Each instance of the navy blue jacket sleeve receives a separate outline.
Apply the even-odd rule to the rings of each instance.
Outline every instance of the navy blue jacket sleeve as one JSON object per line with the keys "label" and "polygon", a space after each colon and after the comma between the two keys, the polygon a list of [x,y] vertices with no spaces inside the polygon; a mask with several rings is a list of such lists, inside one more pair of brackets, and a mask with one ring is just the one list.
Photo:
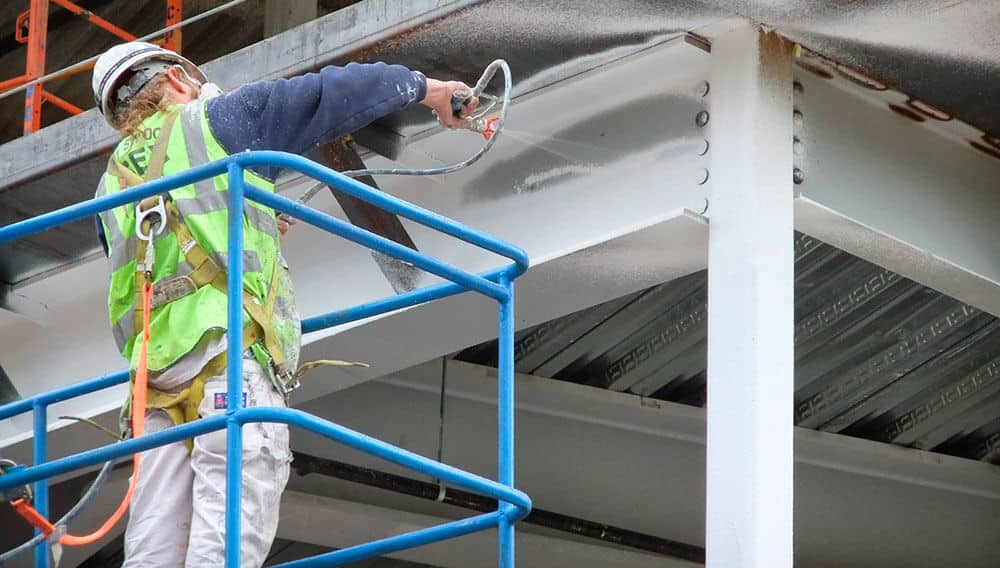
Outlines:
{"label": "navy blue jacket sleeve", "polygon": [[[426,79],[423,74],[398,65],[351,63],[343,67],[327,66],[318,71],[289,79],[254,82],[210,100],[206,110],[212,132],[227,152],[231,154],[248,150],[277,150],[300,154],[340,136],[357,130],[378,119],[422,100],[426,93]],[[278,175],[277,168],[255,169],[257,173],[273,181]],[[99,220],[96,230],[106,253],[107,246]]]}
{"label": "navy blue jacket sleeve", "polygon": [[[215,137],[229,154],[249,150],[276,150],[302,154],[316,146],[357,130],[382,117],[402,109],[423,99],[426,93],[426,79],[423,74],[398,65],[351,63],[345,66],[326,66],[319,71],[288,79],[254,82],[212,99],[206,109],[209,124]],[[257,172],[273,181],[278,173],[275,168]]]}

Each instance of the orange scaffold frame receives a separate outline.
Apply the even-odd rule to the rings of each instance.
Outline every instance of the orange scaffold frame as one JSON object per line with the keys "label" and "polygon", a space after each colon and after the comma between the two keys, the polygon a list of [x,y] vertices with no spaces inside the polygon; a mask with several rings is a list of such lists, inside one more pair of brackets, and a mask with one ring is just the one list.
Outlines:
{"label": "orange scaffold frame", "polygon": [[[30,0],[29,9],[20,14],[16,21],[15,41],[27,44],[26,70],[24,74],[0,82],[0,93],[28,84],[26,91],[23,131],[27,135],[41,129],[41,113],[43,102],[49,102],[71,115],[80,114],[84,110],[44,89],[44,83],[38,80],[45,75],[45,66],[49,8],[54,4],[125,41],[135,41],[136,36],[69,0]],[[166,27],[182,22],[183,0],[166,0]],[[180,52],[181,46],[181,29],[175,29],[166,33],[160,43],[169,49]],[[49,81],[72,75],[93,68],[92,64],[68,69],[63,73],[48,77]]]}

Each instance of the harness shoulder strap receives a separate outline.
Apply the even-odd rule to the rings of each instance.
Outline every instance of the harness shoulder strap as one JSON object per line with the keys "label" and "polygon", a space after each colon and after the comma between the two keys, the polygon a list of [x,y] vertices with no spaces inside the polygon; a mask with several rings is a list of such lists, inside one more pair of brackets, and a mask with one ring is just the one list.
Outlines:
{"label": "harness shoulder strap", "polygon": [[[150,163],[143,178],[112,157],[108,162],[107,173],[118,178],[122,188],[137,185],[160,178],[162,174],[173,126],[180,112],[178,109],[167,116],[151,152]],[[143,313],[141,298],[141,291],[145,281],[145,275],[138,269],[135,275],[134,325],[134,329],[141,329]],[[137,239],[136,253],[137,265],[141,263],[146,254],[147,242],[141,239]],[[149,207],[156,201],[156,197],[152,197],[139,203],[140,208]],[[142,230],[148,233],[149,229],[148,221],[144,221]]]}
{"label": "harness shoulder strap", "polygon": [[[183,220],[179,211],[174,203],[169,200],[166,204],[168,226],[175,235],[179,246],[188,262],[193,268],[192,272],[170,279],[162,288],[175,287],[178,291],[187,290],[189,294],[205,285],[211,285],[223,293],[227,293],[227,281],[225,268],[220,266],[193,237]],[[276,260],[267,297],[264,305],[244,287],[243,291],[244,309],[263,332],[264,345],[275,364],[279,366],[284,364],[284,354],[273,325],[271,316],[276,298],[277,280],[279,264]],[[185,287],[183,285],[185,279],[194,285]],[[179,280],[177,285],[172,284],[175,280]],[[177,299],[182,296],[177,296],[169,300]],[[165,299],[168,294],[161,294]]]}
{"label": "harness shoulder strap", "polygon": [[173,126],[180,113],[178,109],[167,116],[151,152],[150,161],[145,176],[141,176],[116,160],[112,156],[108,163],[107,172],[111,175],[127,181],[122,187],[133,186],[160,178],[162,174]]}

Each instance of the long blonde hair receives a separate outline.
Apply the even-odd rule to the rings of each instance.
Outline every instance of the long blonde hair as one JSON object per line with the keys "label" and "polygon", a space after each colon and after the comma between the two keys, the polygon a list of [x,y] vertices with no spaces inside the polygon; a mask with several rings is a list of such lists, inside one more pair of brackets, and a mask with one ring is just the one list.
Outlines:
{"label": "long blonde hair", "polygon": [[[114,117],[120,133],[124,136],[135,136],[139,126],[145,119],[159,111],[164,110],[170,105],[174,103],[167,88],[169,82],[168,73],[164,72],[157,75],[151,80],[132,98],[127,107],[115,113]],[[183,82],[198,89],[199,84],[189,77],[185,70],[178,78]]]}
{"label": "long blonde hair", "polygon": [[169,80],[165,73],[155,77],[136,94],[125,108],[115,112],[114,119],[120,133],[124,136],[134,136],[138,127],[145,119],[159,111],[164,109],[171,103],[169,94],[165,88]]}

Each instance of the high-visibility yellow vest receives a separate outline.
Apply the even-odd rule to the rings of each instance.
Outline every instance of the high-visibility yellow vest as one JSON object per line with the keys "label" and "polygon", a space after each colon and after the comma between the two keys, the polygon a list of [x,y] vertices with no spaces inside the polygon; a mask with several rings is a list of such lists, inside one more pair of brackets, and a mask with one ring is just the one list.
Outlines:
{"label": "high-visibility yellow vest", "polygon": [[[198,267],[189,264],[190,241],[182,251],[176,231],[167,229],[156,235],[153,277],[155,296],[150,325],[149,370],[154,373],[163,370],[194,349],[207,332],[227,329],[225,288],[202,283],[196,286],[189,277]],[[102,176],[96,196],[113,194],[144,179],[155,157],[151,155],[161,132],[167,132],[166,155],[160,157],[163,177],[224,158],[228,155],[212,133],[205,112],[205,100],[200,99],[183,105],[174,105],[145,119],[134,136],[125,137],[114,150],[107,172]],[[255,319],[267,319],[286,353],[271,353],[279,359],[288,358],[289,371],[297,365],[300,331],[286,268],[280,265],[280,245],[274,210],[248,200],[244,207],[244,302],[257,304]],[[118,348],[134,370],[139,352],[136,319],[136,283],[137,249],[135,204],[129,204],[100,214],[108,244],[112,271],[108,300],[110,321]],[[200,249],[224,270],[227,265],[227,176],[223,174],[169,191],[169,202]],[[257,188],[274,191],[273,183],[247,170],[244,180]],[[268,293],[276,285],[277,301]],[[250,322],[250,314],[244,313],[245,322]],[[259,313],[265,306],[270,313]]]}

